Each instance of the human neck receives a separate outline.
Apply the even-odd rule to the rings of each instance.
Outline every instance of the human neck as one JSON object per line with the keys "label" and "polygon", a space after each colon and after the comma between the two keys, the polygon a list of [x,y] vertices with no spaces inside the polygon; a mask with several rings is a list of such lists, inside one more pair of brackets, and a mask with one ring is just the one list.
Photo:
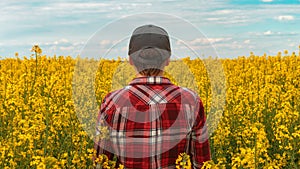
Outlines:
{"label": "human neck", "polygon": [[[137,77],[147,77],[149,76],[143,75],[138,73],[136,76]],[[157,75],[153,75],[154,76],[163,76],[163,72],[162,72]],[[152,75],[151,75],[151,76],[152,76]]]}

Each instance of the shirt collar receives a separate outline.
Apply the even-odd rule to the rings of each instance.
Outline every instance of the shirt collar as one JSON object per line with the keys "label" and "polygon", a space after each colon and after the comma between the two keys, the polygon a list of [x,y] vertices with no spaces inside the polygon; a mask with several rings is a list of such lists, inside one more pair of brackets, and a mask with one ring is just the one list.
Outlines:
{"label": "shirt collar", "polygon": [[146,77],[138,77],[133,79],[129,84],[129,85],[144,84],[172,84],[168,78],[160,76],[148,76]]}

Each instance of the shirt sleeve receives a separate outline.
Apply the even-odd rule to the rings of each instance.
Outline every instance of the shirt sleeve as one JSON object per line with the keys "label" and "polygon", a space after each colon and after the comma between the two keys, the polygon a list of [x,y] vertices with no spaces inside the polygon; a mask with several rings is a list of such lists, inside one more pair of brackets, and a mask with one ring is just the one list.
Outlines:
{"label": "shirt sleeve", "polygon": [[99,156],[99,155],[104,154],[110,159],[111,159],[115,156],[113,155],[115,154],[111,153],[110,148],[112,147],[111,143],[109,139],[109,127],[106,123],[105,121],[107,104],[108,104],[108,99],[109,93],[103,100],[101,104],[100,108],[98,112],[97,121],[96,119],[95,133],[94,144],[94,148],[96,151],[96,156],[93,160]]}
{"label": "shirt sleeve", "polygon": [[195,115],[196,117],[195,122],[192,129],[191,140],[191,145],[190,149],[191,161],[193,168],[200,169],[205,161],[209,161],[211,159],[210,152],[209,140],[208,133],[208,129],[206,123],[206,119],[204,111],[204,107],[202,102],[199,97],[198,99],[197,97],[197,104],[195,108],[197,114]]}

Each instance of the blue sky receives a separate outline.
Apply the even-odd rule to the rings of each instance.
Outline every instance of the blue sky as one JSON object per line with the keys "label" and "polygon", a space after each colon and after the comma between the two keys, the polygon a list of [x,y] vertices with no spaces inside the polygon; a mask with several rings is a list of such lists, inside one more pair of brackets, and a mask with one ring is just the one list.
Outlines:
{"label": "blue sky", "polygon": [[[32,45],[37,44],[43,49],[43,53],[50,56],[57,55],[68,55],[75,56],[79,54],[92,37],[96,35],[106,25],[130,16],[151,12],[165,14],[181,18],[197,28],[202,34],[201,36],[189,31],[185,31],[182,26],[168,20],[167,32],[170,30],[173,43],[172,49],[176,55],[183,57],[189,53],[183,51],[188,48],[182,47],[182,39],[175,38],[183,35],[187,37],[183,42],[192,49],[201,49],[203,55],[209,55],[200,47],[207,46],[213,46],[219,57],[227,58],[231,58],[243,55],[248,56],[251,50],[258,55],[265,53],[270,55],[274,55],[279,51],[287,50],[298,52],[298,47],[300,43],[300,0],[212,0],[208,1],[200,0],[169,0],[153,1],[135,0],[121,1],[105,0],[101,1],[91,0],[78,0],[64,1],[60,0],[44,1],[32,1],[14,0],[6,2],[0,1],[0,55],[2,58],[9,57],[13,57],[15,52],[18,52],[20,56],[29,56]],[[108,57],[116,57],[117,54],[122,57],[126,57],[127,51],[128,38],[119,43],[118,39],[113,39],[116,31],[120,32],[124,37],[129,36],[131,32],[121,27],[129,27],[139,22],[131,21],[117,29],[108,31],[105,36],[101,36],[99,43],[103,49],[108,49],[115,45],[115,53],[111,52]],[[167,21],[156,17],[158,23],[164,25]]]}

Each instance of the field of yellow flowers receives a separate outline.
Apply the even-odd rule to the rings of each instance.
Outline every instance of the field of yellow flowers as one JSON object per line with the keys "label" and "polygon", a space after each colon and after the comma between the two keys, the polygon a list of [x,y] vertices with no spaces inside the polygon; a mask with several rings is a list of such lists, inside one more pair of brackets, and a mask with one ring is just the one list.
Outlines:
{"label": "field of yellow flowers", "polygon": [[[89,97],[85,97],[85,93],[91,91],[90,87],[82,86],[75,94],[72,90],[74,79],[74,67],[78,60],[84,60],[86,66],[84,70],[96,71],[96,79],[75,79],[76,82],[81,81],[81,86],[87,82],[93,83],[97,108],[104,97],[109,91],[125,86],[134,76],[134,71],[127,66],[122,69],[123,59],[112,60],[99,60],[74,58],[67,56],[50,56],[43,55],[39,48],[33,48],[34,55],[30,57],[19,57],[0,59],[0,168],[93,168],[93,140],[90,136],[87,125],[95,123],[97,112],[87,105],[83,106],[79,111],[73,104],[78,101],[72,95],[80,95],[88,102]],[[210,138],[212,160],[206,163],[207,168],[293,168],[300,168],[300,56],[293,53],[289,55],[287,51],[276,56],[256,56],[252,53],[248,57],[243,56],[233,59],[219,59],[222,64],[226,78],[226,94],[225,107],[216,129]],[[204,61],[200,59],[191,59],[187,57],[179,62],[187,66],[195,78],[197,90],[205,105],[207,116],[210,117],[211,91],[210,81],[204,63],[213,63],[216,58],[209,58]],[[167,69],[166,74],[175,84],[174,74],[178,73],[171,64]],[[108,165],[113,165],[113,161],[100,157]],[[78,71],[81,78],[89,71]],[[189,77],[182,77],[183,81],[188,82]],[[83,123],[91,119],[90,123]]]}

